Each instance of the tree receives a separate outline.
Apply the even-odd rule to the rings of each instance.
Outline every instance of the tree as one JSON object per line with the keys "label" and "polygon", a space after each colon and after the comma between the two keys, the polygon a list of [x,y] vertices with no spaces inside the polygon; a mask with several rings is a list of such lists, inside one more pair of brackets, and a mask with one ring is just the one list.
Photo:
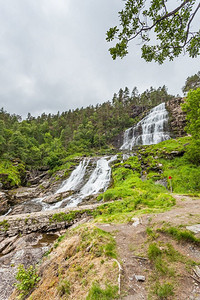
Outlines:
{"label": "tree", "polygon": [[191,90],[189,91],[187,96],[186,101],[182,106],[183,110],[187,113],[186,117],[187,121],[186,131],[192,135],[192,142],[187,146],[186,151],[186,158],[188,158],[191,162],[197,164],[197,166],[200,162],[200,150],[199,152],[200,146],[200,88],[195,89],[197,90]]}
{"label": "tree", "polygon": [[185,94],[191,89],[193,90],[198,88],[199,86],[200,88],[200,70],[198,73],[187,78],[184,86],[182,90],[184,93]]}
{"label": "tree", "polygon": [[[200,4],[198,0],[180,0],[176,1],[162,0],[152,0],[149,4],[144,0],[125,0],[125,7],[119,14],[120,24],[121,28],[120,29],[116,26],[111,28],[107,31],[106,41],[110,42],[117,38],[118,41],[115,46],[109,49],[111,55],[113,59],[120,57],[122,58],[128,54],[128,45],[130,41],[139,38],[142,43],[142,58],[149,62],[153,60],[161,64],[168,58],[172,60],[183,52],[188,52],[190,57],[197,57],[200,53],[200,30],[192,30],[192,23],[200,8]],[[150,34],[154,31],[155,35],[150,38]],[[155,43],[149,46],[149,41],[153,42]]]}
{"label": "tree", "polygon": [[186,120],[187,118],[187,126],[186,128],[187,132],[191,134],[193,138],[198,139],[200,140],[200,88],[195,89],[197,90],[191,90],[189,91],[187,96],[186,101],[182,106],[183,110],[187,113]]}

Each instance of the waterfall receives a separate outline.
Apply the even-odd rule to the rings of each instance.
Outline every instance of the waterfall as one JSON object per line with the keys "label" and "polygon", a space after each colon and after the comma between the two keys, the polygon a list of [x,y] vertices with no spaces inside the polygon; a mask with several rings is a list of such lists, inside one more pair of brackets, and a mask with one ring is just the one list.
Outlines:
{"label": "waterfall", "polygon": [[83,160],[75,169],[70,176],[62,185],[57,191],[56,193],[60,193],[65,192],[71,189],[76,191],[74,194],[54,204],[50,205],[44,203],[43,210],[50,210],[58,208],[62,205],[66,203],[65,207],[74,207],[78,205],[85,198],[91,195],[94,195],[100,192],[104,192],[108,187],[110,182],[111,174],[111,170],[110,163],[116,159],[117,155],[110,158],[108,157],[103,157],[96,161],[96,165],[94,169],[89,178],[83,186],[78,191],[77,187],[84,183],[84,177],[86,173],[89,162],[89,160]]}
{"label": "waterfall", "polygon": [[83,187],[80,192],[80,193],[83,197],[83,198],[89,195],[95,194],[99,192],[100,191],[105,191],[107,188],[110,182],[111,172],[111,168],[109,165],[112,161],[116,159],[116,156],[113,156],[111,159],[107,160],[106,158],[102,158],[97,161],[97,163],[96,167],[90,177],[88,181]]}
{"label": "waterfall", "polygon": [[71,190],[76,190],[77,188],[81,183],[84,177],[86,170],[87,167],[89,163],[89,160],[87,159],[85,159],[79,163],[78,167],[74,169],[69,178],[65,181],[63,183],[60,188],[55,192],[58,193],[59,193]]}
{"label": "waterfall", "polygon": [[171,138],[167,131],[168,119],[168,113],[165,107],[165,103],[162,103],[150,110],[149,114],[138,123],[137,125],[126,130],[124,134],[124,139],[123,144],[120,149],[123,150],[131,150],[133,146],[140,145],[147,145],[156,144],[160,142]]}

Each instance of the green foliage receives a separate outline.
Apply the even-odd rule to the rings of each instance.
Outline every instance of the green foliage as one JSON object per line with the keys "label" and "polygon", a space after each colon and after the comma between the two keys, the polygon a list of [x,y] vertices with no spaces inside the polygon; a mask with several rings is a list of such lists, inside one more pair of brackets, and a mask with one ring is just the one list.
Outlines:
{"label": "green foliage", "polygon": [[186,115],[187,122],[186,131],[192,135],[192,143],[187,147],[186,152],[186,158],[193,163],[199,166],[200,162],[200,153],[199,149],[200,143],[200,87],[199,87],[194,90],[189,91],[187,96],[186,101],[182,106],[183,110],[186,112],[187,116]]}
{"label": "green foliage", "polygon": [[182,106],[183,110],[187,113],[186,120],[187,118],[187,126],[186,128],[187,132],[191,134],[193,138],[198,139],[200,139],[200,88],[195,89],[197,90],[193,90],[189,91],[187,96],[186,101]]}
{"label": "green foliage", "polygon": [[162,252],[161,253],[160,247],[159,249],[156,243],[153,243],[149,245],[148,252],[148,256],[150,260],[154,261],[159,257],[157,256],[161,256]]}
{"label": "green foliage", "polygon": [[199,165],[200,163],[200,150],[199,152],[200,146],[200,139],[197,140],[193,139],[191,143],[188,145],[187,145],[186,149],[185,158],[193,164],[195,165]]}
{"label": "green foliage", "polygon": [[12,162],[7,160],[4,160],[0,161],[0,180],[2,183],[4,188],[6,188],[14,186],[19,186],[21,183],[23,179],[25,173],[25,169],[24,164],[16,162]]}
{"label": "green foliage", "polygon": [[68,213],[61,212],[59,213],[55,213],[51,218],[50,216],[49,221],[50,223],[55,222],[72,221],[80,215],[81,215],[85,213],[84,209],[83,211],[72,211]]}
{"label": "green foliage", "polygon": [[81,249],[85,249],[89,247],[91,253],[97,257],[105,256],[108,257],[115,258],[117,257],[116,250],[116,244],[115,240],[110,233],[108,233],[96,227],[91,230],[86,227],[84,227],[81,233]]}
{"label": "green foliage", "polygon": [[199,192],[200,190],[200,183],[198,179],[200,175],[200,167],[193,164],[188,161],[186,155],[182,156],[184,157],[179,157],[175,158],[172,160],[159,160],[162,162],[163,166],[163,170],[164,170],[163,174],[167,179],[170,175],[172,178],[172,184],[173,192],[178,193],[190,193]]}
{"label": "green foliage", "polygon": [[182,90],[185,94],[190,90],[194,90],[200,87],[200,70],[198,73],[187,78],[184,86],[182,89]]}
{"label": "green foliage", "polygon": [[105,289],[102,289],[99,284],[98,282],[93,282],[92,286],[89,292],[87,298],[86,296],[86,300],[109,300],[118,299],[119,297],[117,293],[118,293],[118,287],[116,286],[107,285]]}
{"label": "green foliage", "polygon": [[168,298],[168,297],[173,295],[174,294],[173,290],[174,288],[172,284],[167,282],[168,283],[158,284],[158,282],[155,286],[155,294],[160,298],[158,299],[163,299],[163,300]]}
{"label": "green foliage", "polygon": [[[115,39],[117,39],[117,44],[109,49],[111,55],[113,59],[126,56],[128,52],[128,45],[130,41],[135,39],[138,37],[143,44],[141,48],[142,52],[142,57],[147,61],[156,61],[161,64],[168,58],[171,60],[178,56],[184,51],[188,52],[190,57],[197,57],[200,53],[199,49],[200,43],[200,31],[193,32],[190,27],[193,20],[199,8],[200,7],[195,5],[197,1],[184,1],[179,5],[175,3],[170,4],[166,1],[152,0],[150,4],[145,2],[145,0],[136,1],[126,0],[124,5],[124,9],[119,12],[120,28],[116,26],[108,30],[106,40],[111,43]],[[149,36],[150,32],[155,32],[152,41],[155,43],[150,44],[151,40]]]}
{"label": "green foliage", "polygon": [[64,279],[60,281],[58,286],[57,289],[60,297],[62,297],[64,295],[70,295],[70,289],[71,285],[69,281],[66,279]]}
{"label": "green foliage", "polygon": [[0,231],[8,231],[9,227],[10,227],[10,225],[7,220],[4,220],[0,222]]}
{"label": "green foliage", "polygon": [[179,241],[183,241],[190,242],[200,245],[200,239],[196,237],[195,236],[191,231],[182,229],[175,227],[171,226],[173,227],[164,227],[158,230],[161,232],[164,232],[171,235],[172,236]]}
{"label": "green foliage", "polygon": [[23,265],[20,264],[18,267],[18,271],[16,275],[16,279],[20,282],[15,284],[15,285],[17,289],[20,293],[20,299],[23,299],[35,286],[40,279],[40,278],[37,273],[36,269],[32,266],[31,266],[26,270]]}

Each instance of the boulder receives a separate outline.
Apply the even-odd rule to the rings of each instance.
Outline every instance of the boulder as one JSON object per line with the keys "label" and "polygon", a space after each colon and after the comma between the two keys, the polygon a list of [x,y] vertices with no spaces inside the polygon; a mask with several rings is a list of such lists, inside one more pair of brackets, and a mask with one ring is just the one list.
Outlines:
{"label": "boulder", "polygon": [[53,204],[58,202],[64,199],[65,198],[66,198],[73,194],[73,191],[68,191],[64,192],[55,194],[49,196],[44,199],[43,198],[43,202],[50,204]]}

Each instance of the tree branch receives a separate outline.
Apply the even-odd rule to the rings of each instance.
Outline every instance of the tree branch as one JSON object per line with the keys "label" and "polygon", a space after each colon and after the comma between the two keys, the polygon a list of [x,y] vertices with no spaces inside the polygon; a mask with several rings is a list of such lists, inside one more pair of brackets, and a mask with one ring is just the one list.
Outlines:
{"label": "tree branch", "polygon": [[[129,39],[128,38],[128,42],[133,39],[137,37],[142,31],[148,31],[155,27],[158,24],[162,21],[168,18],[173,15],[175,15],[175,13],[179,11],[183,6],[191,1],[192,0],[185,0],[181,5],[172,11],[166,14],[158,20],[153,24],[151,26],[145,27],[144,26],[141,28],[139,32],[137,32],[134,36]],[[197,8],[198,11],[200,5],[200,3]],[[195,13],[196,15],[196,12]]]}

